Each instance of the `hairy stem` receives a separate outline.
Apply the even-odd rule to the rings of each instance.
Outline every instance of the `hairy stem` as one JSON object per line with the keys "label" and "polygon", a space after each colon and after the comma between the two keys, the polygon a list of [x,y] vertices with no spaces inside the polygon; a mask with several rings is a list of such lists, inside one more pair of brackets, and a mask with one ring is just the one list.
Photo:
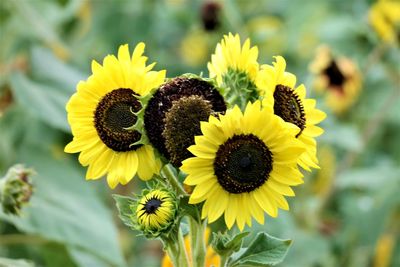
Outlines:
{"label": "hairy stem", "polygon": [[191,246],[193,263],[193,267],[204,267],[205,265],[205,260],[206,250],[204,232],[205,234],[206,223],[201,221],[200,216],[199,217],[198,221],[191,217],[189,217],[190,228],[191,240]]}
{"label": "hairy stem", "polygon": [[173,167],[169,164],[167,164],[162,170],[162,172],[163,176],[167,179],[170,184],[176,191],[178,195],[187,195],[187,194],[181,184],[178,180],[172,169]]}

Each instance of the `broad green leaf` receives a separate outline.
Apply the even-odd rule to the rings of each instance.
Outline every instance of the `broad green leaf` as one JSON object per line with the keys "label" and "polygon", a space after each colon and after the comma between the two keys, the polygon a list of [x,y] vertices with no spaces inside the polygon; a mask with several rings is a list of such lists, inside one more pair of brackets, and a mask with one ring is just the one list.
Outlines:
{"label": "broad green leaf", "polygon": [[226,255],[228,256],[235,252],[236,252],[241,248],[243,241],[243,239],[251,232],[241,232],[231,236],[227,233],[223,234],[219,232],[215,234],[213,231],[213,238],[211,244],[215,251],[220,255]]}
{"label": "broad green leaf", "polygon": [[116,229],[109,211],[97,196],[92,185],[84,180],[84,174],[76,169],[74,163],[65,155],[33,145],[25,144],[19,152],[18,161],[34,169],[38,173],[33,179],[35,191],[28,206],[23,209],[21,217],[6,216],[0,212],[1,218],[15,225],[20,231],[38,235],[48,240],[67,245],[73,248],[90,252],[107,266],[125,266],[118,242]]}
{"label": "broad green leaf", "polygon": [[14,94],[18,102],[28,111],[35,115],[40,119],[52,126],[66,132],[70,131],[65,110],[65,106],[69,98],[69,95],[58,88],[54,88],[47,85],[38,83],[31,80],[23,74],[17,72],[11,76],[11,86]]}
{"label": "broad green leaf", "polygon": [[85,79],[85,75],[76,69],[68,65],[56,57],[50,50],[40,47],[33,47],[31,54],[31,61],[30,61],[32,72],[33,77],[38,80],[43,81],[49,81],[56,85],[58,90],[63,89],[63,92],[72,95],[75,91],[76,86],[79,81]]}
{"label": "broad green leaf", "polygon": [[121,219],[124,224],[132,228],[133,226],[131,217],[133,212],[131,206],[133,203],[134,205],[134,199],[130,197],[114,194],[112,195],[116,202],[116,205],[118,209],[119,213],[119,218]]}
{"label": "broad green leaf", "polygon": [[232,256],[232,257],[229,261],[228,266],[234,267],[235,266],[264,266],[266,267],[275,265],[283,261],[291,244],[292,240],[285,240],[276,238],[271,236],[266,233],[259,233],[253,241],[247,248],[243,248],[238,252]]}
{"label": "broad green leaf", "polygon": [[0,256],[0,267],[33,267],[35,266],[33,262],[25,260],[19,259],[15,259],[1,258]]}

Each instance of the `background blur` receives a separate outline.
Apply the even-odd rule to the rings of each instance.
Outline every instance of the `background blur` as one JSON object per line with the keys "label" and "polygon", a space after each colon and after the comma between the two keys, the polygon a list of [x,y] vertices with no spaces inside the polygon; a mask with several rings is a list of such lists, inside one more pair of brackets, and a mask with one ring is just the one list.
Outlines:
{"label": "background blur", "polygon": [[[77,82],[90,76],[91,59],[101,62],[105,55],[116,53],[119,45],[129,43],[131,50],[140,40],[146,43],[146,56],[157,62],[156,69],[167,69],[167,76],[172,77],[188,72],[208,74],[206,64],[218,41],[228,32],[239,33],[243,40],[250,36],[252,44],[260,48],[259,62],[271,64],[273,55],[283,55],[288,61],[287,70],[297,75],[298,82],[306,85],[309,95],[318,99],[317,106],[329,115],[322,125],[326,133],[318,139],[321,170],[306,174],[305,184],[296,188],[296,198],[290,200],[291,208],[289,212],[281,211],[277,219],[267,218],[265,225],[252,227],[252,234],[262,230],[281,238],[292,238],[294,242],[282,266],[372,266],[377,267],[400,266],[400,243],[398,239],[400,215],[400,73],[400,54],[398,45],[383,43],[369,23],[368,13],[374,1],[367,0],[295,1],[284,0],[258,1],[219,1],[211,5],[199,0],[134,0],[130,1],[82,0],[0,0],[0,178],[14,163],[22,163],[36,171],[34,178],[35,192],[28,206],[23,209],[21,217],[0,214],[0,266],[61,266],[65,267],[142,266],[146,267],[159,266],[163,253],[159,243],[144,240],[119,222],[111,193],[129,194],[143,186],[136,178],[128,186],[110,190],[103,179],[87,183],[84,178],[85,169],[79,165],[75,155],[64,154],[63,147],[72,139],[66,117],[65,104],[74,91]],[[335,55],[347,57],[360,69],[362,82],[359,96],[347,111],[337,115],[326,105],[324,93],[318,95],[313,88],[315,76],[310,73],[309,66],[316,55],[316,48],[322,44],[329,45]],[[216,9],[216,23],[209,18]],[[15,262],[3,258],[27,260]]]}

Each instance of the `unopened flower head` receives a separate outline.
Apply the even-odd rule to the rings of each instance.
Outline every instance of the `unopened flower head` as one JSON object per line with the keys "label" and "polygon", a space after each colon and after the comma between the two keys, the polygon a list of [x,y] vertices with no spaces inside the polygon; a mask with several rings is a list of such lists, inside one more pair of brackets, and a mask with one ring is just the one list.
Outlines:
{"label": "unopened flower head", "polygon": [[21,209],[23,205],[26,205],[29,201],[33,192],[33,186],[30,177],[33,173],[33,169],[27,169],[22,165],[15,165],[9,169],[6,175],[0,181],[0,202],[4,213],[17,215],[20,214]]}
{"label": "unopened flower head", "polygon": [[164,82],[165,71],[151,71],[155,63],[146,66],[147,57],[143,56],[145,44],[140,42],[135,48],[131,56],[127,45],[120,46],[117,57],[109,55],[105,58],[102,65],[93,60],[92,65],[92,74],[87,81],[81,81],[77,86],[77,92],[72,96],[67,105],[68,118],[74,138],[64,149],[69,153],[80,153],[79,160],[83,166],[89,166],[86,175],[86,179],[98,179],[107,173],[107,182],[111,188],[115,188],[118,183],[126,184],[137,174],[142,180],[147,180],[160,171],[160,163],[156,158],[150,145],[140,143],[142,135],[141,129],[132,129],[138,119],[136,113],[142,108],[138,97],[144,96]]}
{"label": "unopened flower head", "polygon": [[153,189],[149,191],[145,191],[136,204],[134,219],[136,225],[146,236],[157,237],[163,233],[167,234],[176,221],[178,204],[175,194],[165,189]]}

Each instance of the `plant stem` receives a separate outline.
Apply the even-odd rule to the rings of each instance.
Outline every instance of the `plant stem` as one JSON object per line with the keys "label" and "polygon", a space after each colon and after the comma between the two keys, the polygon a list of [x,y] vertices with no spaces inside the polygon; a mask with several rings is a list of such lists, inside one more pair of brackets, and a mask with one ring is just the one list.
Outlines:
{"label": "plant stem", "polygon": [[225,267],[227,265],[228,257],[229,259],[228,255],[223,255],[225,256],[220,256],[220,265],[221,267]]}
{"label": "plant stem", "polygon": [[165,240],[167,244],[167,252],[169,256],[173,263],[174,267],[189,267],[189,264],[187,255],[184,242],[183,235],[180,229],[180,227],[175,238],[173,238]]}
{"label": "plant stem", "polygon": [[196,221],[193,217],[189,217],[190,230],[191,236],[191,247],[193,263],[193,267],[203,267],[205,266],[205,262],[206,248],[204,240],[205,239],[204,234],[206,226],[205,221],[201,223],[200,215]]}
{"label": "plant stem", "polygon": [[172,169],[173,167],[169,164],[168,164],[162,169],[162,173],[176,191],[178,195],[187,195],[186,191],[184,189],[178,180]]}

